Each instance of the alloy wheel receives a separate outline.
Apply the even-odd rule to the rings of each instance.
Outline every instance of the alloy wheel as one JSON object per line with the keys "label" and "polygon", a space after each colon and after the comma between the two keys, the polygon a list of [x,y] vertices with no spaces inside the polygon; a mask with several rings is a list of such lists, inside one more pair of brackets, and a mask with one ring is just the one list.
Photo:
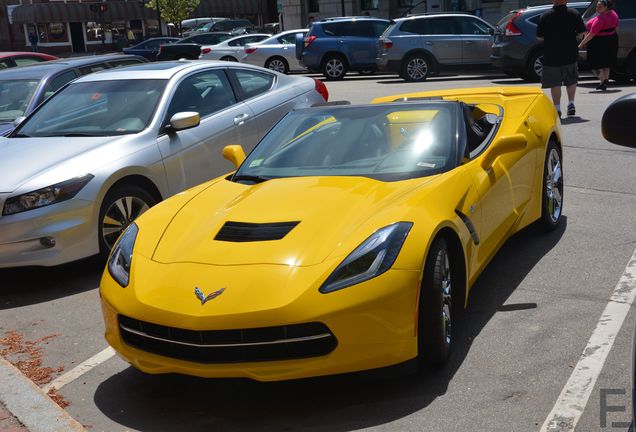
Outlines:
{"label": "alloy wheel", "polygon": [[102,221],[102,237],[105,244],[110,251],[119,237],[128,226],[139,216],[149,209],[149,205],[140,198],[132,196],[125,196],[116,200],[107,208]]}
{"label": "alloy wheel", "polygon": [[414,80],[422,80],[426,78],[428,74],[428,65],[424,58],[416,57],[409,60],[407,64],[407,73],[409,77]]}
{"label": "alloy wheel", "polygon": [[442,319],[444,336],[444,340],[447,345],[451,345],[452,325],[451,315],[452,303],[452,280],[451,275],[450,262],[447,250],[445,249],[440,251],[441,259],[441,279],[442,287],[441,285],[442,293]]}
{"label": "alloy wheel", "polygon": [[535,60],[533,64],[533,69],[535,73],[539,78],[542,76],[543,66],[543,56],[538,56]]}
{"label": "alloy wheel", "polygon": [[269,62],[269,64],[268,68],[277,72],[281,73],[285,73],[285,65],[283,61],[279,59],[274,59]]}
{"label": "alloy wheel", "polygon": [[548,156],[545,187],[546,187],[546,192],[548,213],[552,221],[553,222],[557,222],[561,216],[563,197],[563,183],[560,156],[556,148],[552,148]]}
{"label": "alloy wheel", "polygon": [[328,60],[326,64],[325,71],[328,76],[332,78],[338,78],[343,75],[344,71],[344,64],[340,59],[336,58],[331,58],[333,59]]}

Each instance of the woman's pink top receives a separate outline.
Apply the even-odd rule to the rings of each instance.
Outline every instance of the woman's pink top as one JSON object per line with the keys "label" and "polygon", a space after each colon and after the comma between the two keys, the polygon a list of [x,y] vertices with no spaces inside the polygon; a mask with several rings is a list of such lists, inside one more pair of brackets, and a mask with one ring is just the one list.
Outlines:
{"label": "woman's pink top", "polygon": [[597,36],[607,36],[615,34],[619,23],[619,18],[615,11],[609,10],[608,12],[600,14],[589,20],[586,25],[588,31]]}

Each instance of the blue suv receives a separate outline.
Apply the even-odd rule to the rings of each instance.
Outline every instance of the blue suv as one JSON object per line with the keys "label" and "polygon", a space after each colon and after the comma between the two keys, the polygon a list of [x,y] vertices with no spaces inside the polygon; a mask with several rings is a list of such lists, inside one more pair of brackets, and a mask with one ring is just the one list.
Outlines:
{"label": "blue suv", "polygon": [[378,46],[378,39],[390,24],[388,20],[369,17],[347,17],[321,20],[313,23],[308,33],[302,42],[304,46],[297,49],[298,57],[302,65],[313,71],[321,71],[327,80],[341,80],[349,70],[358,71],[377,71],[376,61]]}

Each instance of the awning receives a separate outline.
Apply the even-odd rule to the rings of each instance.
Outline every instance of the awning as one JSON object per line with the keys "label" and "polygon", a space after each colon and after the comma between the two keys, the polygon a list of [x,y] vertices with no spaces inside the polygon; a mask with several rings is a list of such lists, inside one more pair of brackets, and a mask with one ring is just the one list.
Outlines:
{"label": "awning", "polygon": [[98,14],[90,10],[90,4],[107,4],[107,9],[103,14],[103,22],[124,21],[142,19],[155,17],[150,10],[137,1],[109,1],[104,3],[60,3],[62,2],[28,4],[15,7],[12,12],[12,22],[19,24],[43,23],[60,22],[90,22],[101,21],[102,19]]}
{"label": "awning", "polygon": [[244,15],[255,15],[265,13],[267,10],[267,0],[202,0],[199,4],[192,15],[193,16],[228,17],[238,17]]}

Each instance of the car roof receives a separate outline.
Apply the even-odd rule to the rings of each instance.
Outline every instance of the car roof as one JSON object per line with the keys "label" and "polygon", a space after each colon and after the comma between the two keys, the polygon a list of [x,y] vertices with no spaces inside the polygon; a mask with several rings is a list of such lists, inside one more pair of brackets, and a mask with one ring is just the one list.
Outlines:
{"label": "car roof", "polygon": [[63,59],[34,64],[16,68],[12,68],[0,70],[0,80],[13,79],[39,79],[67,69],[72,69],[106,61],[123,60],[132,58],[143,59],[142,57],[129,55],[115,54],[109,54],[107,55],[89,56]]}
{"label": "car roof", "polygon": [[403,17],[394,19],[393,21],[403,21],[412,19],[431,18],[461,16],[467,16],[479,18],[476,15],[465,12],[433,12],[431,13],[425,13],[408,15],[407,17]]}
{"label": "car roof", "polygon": [[177,74],[185,70],[190,70],[195,71],[201,69],[206,69],[212,66],[247,68],[261,71],[264,69],[259,67],[241,63],[229,63],[225,61],[213,60],[177,60],[175,61],[168,61],[147,63],[119,68],[110,69],[94,73],[80,77],[74,82],[88,82],[113,80],[156,79],[162,79],[166,80],[170,79]]}
{"label": "car roof", "polygon": [[342,22],[362,20],[389,21],[389,20],[381,18],[369,16],[351,16],[349,17],[341,17],[327,18],[314,22],[314,24],[318,24],[334,22]]}
{"label": "car roof", "polygon": [[[549,10],[554,6],[551,4],[541,5],[529,6],[525,8],[512,11],[510,12],[515,12],[528,13]],[[568,8],[587,8],[591,2],[589,1],[585,1],[583,2],[568,2],[567,5]]]}

